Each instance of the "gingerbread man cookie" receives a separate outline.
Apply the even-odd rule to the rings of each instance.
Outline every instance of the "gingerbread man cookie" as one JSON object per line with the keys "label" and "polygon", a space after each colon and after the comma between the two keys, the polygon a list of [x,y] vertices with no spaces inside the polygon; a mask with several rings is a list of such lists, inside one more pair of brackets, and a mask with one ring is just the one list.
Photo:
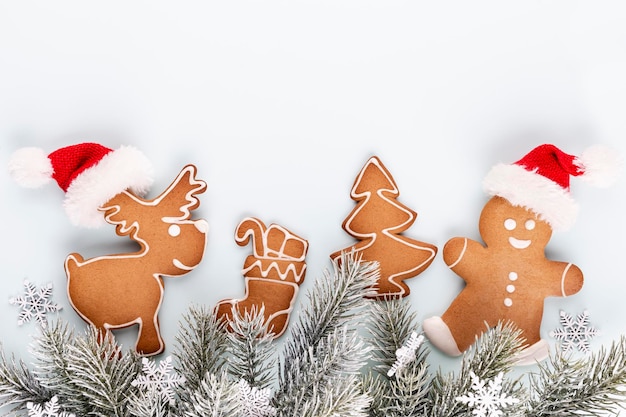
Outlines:
{"label": "gingerbread man cookie", "polygon": [[619,165],[607,149],[596,147],[590,148],[578,158],[564,153],[554,146],[546,144],[537,147],[513,165],[498,164],[485,177],[484,188],[491,197],[484,206],[479,219],[479,232],[485,244],[463,237],[456,237],[449,240],[443,248],[443,258],[448,267],[465,281],[465,286],[442,315],[429,318],[423,322],[423,329],[432,344],[451,356],[458,356],[468,349],[485,329],[485,324],[492,327],[501,322],[511,322],[519,328],[526,346],[517,359],[518,365],[531,364],[548,357],[549,349],[547,342],[541,338],[540,331],[545,297],[565,297],[577,293],[583,285],[583,272],[573,263],[546,259],[545,250],[554,230],[561,230],[570,226],[575,218],[577,207],[569,193],[569,176],[580,176],[601,186],[610,184],[606,180],[614,177],[612,167]]}
{"label": "gingerbread man cookie", "polygon": [[334,260],[340,260],[342,252],[356,252],[362,261],[378,261],[380,269],[380,278],[370,298],[380,298],[392,296],[403,297],[409,295],[410,289],[404,281],[420,274],[431,264],[437,252],[437,246],[416,240],[401,234],[411,227],[417,217],[417,213],[399,202],[397,199],[400,193],[394,179],[378,157],[374,156],[369,159],[358,175],[351,191],[351,198],[358,203],[343,223],[342,227],[349,234],[359,240],[355,245],[333,253],[329,256]]}
{"label": "gingerbread man cookie", "polygon": [[241,221],[236,230],[235,237],[236,243],[240,246],[244,246],[252,242],[253,254],[246,258],[242,272],[245,280],[245,297],[241,299],[228,299],[220,301],[216,307],[216,313],[219,318],[227,321],[232,319],[232,311],[235,307],[242,316],[254,308],[259,312],[262,305],[268,331],[276,338],[282,335],[287,328],[289,317],[293,308],[300,286],[304,280],[306,269],[305,259],[308,249],[308,242],[280,225],[272,224],[267,228],[263,222],[257,218],[250,217]]}

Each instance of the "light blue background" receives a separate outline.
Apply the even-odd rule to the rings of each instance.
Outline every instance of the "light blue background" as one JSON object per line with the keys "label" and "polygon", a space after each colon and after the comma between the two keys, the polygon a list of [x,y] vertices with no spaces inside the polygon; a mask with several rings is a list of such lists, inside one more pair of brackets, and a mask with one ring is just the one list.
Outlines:
{"label": "light blue background", "polygon": [[[0,5],[0,165],[5,166],[11,153],[21,146],[39,146],[47,152],[72,144],[93,140],[114,148],[129,144],[140,148],[155,165],[154,196],[170,183],[185,163],[194,163],[208,186],[196,215],[210,222],[208,245],[202,265],[182,279],[166,279],[166,291],[160,316],[164,337],[171,351],[181,315],[191,303],[213,305],[223,298],[243,296],[242,263],[251,250],[234,244],[235,225],[247,215],[278,223],[310,241],[305,292],[330,264],[329,254],[354,242],[340,226],[355,204],[348,196],[352,182],[368,157],[378,155],[399,184],[400,201],[420,214],[407,235],[442,246],[449,237],[460,235],[478,239],[477,220],[486,198],[480,184],[492,164],[514,162],[539,143],[550,142],[575,155],[594,144],[607,145],[626,155],[626,18],[620,2],[544,1],[273,1],[163,2],[3,1]],[[70,307],[65,292],[64,257],[75,250],[87,257],[116,252],[127,246],[110,225],[96,231],[71,226],[62,208],[63,193],[54,183],[35,191],[21,188],[0,168],[0,235],[3,242],[0,311],[0,338],[5,350],[30,360],[26,347],[37,332],[35,322],[17,326],[18,309],[7,302],[10,296],[20,295],[25,277],[39,285],[54,283],[53,300],[65,307],[59,315],[80,327],[85,326]],[[592,343],[594,350],[624,333],[626,281],[625,246],[626,181],[622,178],[610,189],[597,189],[573,178],[571,193],[582,209],[572,230],[555,233],[547,249],[550,258],[574,262],[585,272],[585,288],[573,297],[547,300],[542,333],[553,344],[547,333],[557,327],[560,309],[576,314],[589,310],[591,324],[602,332]],[[420,319],[443,312],[461,287],[461,280],[444,265],[439,252],[430,269],[410,281],[410,299]],[[432,351],[433,369],[455,370],[459,363]],[[134,331],[119,333],[122,343],[132,346]]]}

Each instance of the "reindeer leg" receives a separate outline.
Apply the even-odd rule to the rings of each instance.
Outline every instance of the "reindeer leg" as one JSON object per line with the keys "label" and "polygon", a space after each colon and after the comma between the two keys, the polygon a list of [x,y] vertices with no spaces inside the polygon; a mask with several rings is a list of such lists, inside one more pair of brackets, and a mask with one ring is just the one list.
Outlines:
{"label": "reindeer leg", "polygon": [[154,355],[162,352],[165,346],[160,334],[157,314],[155,311],[154,315],[142,317],[139,327],[139,333],[136,347],[136,351],[140,354],[148,356],[149,355]]}

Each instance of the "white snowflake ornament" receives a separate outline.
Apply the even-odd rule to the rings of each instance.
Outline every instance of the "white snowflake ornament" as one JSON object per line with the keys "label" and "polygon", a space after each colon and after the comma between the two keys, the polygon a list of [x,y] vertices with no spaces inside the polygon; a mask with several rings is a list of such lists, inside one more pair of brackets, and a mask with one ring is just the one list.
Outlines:
{"label": "white snowflake ornament", "polygon": [[28,417],[76,417],[74,414],[60,411],[57,397],[53,396],[50,400],[43,405],[31,402],[27,402],[26,406],[28,411]]}
{"label": "white snowflake ornament", "polygon": [[255,387],[251,387],[246,380],[240,379],[238,386],[238,394],[242,415],[246,417],[271,417],[276,416],[277,412],[275,408],[271,406],[271,392],[269,388],[259,389]]}
{"label": "white snowflake ornament", "polygon": [[415,332],[412,332],[409,339],[406,344],[399,348],[396,352],[396,360],[389,370],[387,375],[390,377],[394,375],[412,361],[416,359],[416,352],[423,342],[424,338],[424,335],[419,335]]}
{"label": "white snowflake ornament", "polygon": [[472,415],[478,417],[498,417],[503,416],[503,408],[519,402],[516,398],[507,396],[501,392],[502,388],[503,373],[501,371],[493,380],[487,381],[482,380],[470,370],[470,376],[472,380],[471,391],[465,395],[457,397],[456,400],[468,405],[472,410]]}
{"label": "white snowflake ornament", "polygon": [[21,306],[21,311],[18,317],[18,326],[23,324],[35,318],[44,329],[47,325],[47,313],[52,312],[57,312],[63,308],[50,300],[52,293],[52,284],[50,283],[43,287],[39,288],[27,280],[24,281],[25,293],[23,296],[13,297],[9,299],[9,304]]}
{"label": "white snowflake ornament", "polygon": [[560,322],[562,327],[554,330],[550,332],[550,336],[561,342],[561,346],[564,352],[567,353],[577,350],[586,353],[590,352],[590,340],[599,334],[599,331],[592,327],[590,327],[588,311],[585,310],[582,314],[577,315],[576,318],[569,314],[563,311],[560,312]]}
{"label": "white snowflake ornament", "polygon": [[186,382],[185,377],[173,372],[172,358],[169,356],[160,362],[159,366],[156,365],[155,361],[145,357],[142,360],[142,367],[143,375],[140,375],[130,383],[134,387],[139,387],[145,389],[148,394],[158,396],[173,405],[175,401],[175,389]]}

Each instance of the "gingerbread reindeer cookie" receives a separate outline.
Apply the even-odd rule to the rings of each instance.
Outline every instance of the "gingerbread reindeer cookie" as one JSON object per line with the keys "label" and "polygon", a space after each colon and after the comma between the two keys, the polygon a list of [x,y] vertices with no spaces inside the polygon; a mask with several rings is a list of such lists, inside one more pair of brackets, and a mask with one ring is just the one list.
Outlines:
{"label": "gingerbread reindeer cookie", "polygon": [[566,154],[553,145],[546,144],[537,147],[513,165],[500,164],[493,167],[484,180],[484,188],[491,197],[484,206],[479,219],[479,232],[485,244],[463,237],[456,237],[449,240],[443,248],[443,258],[448,267],[462,278],[466,285],[443,314],[423,320],[423,329],[432,344],[451,356],[458,356],[468,349],[485,329],[485,325],[494,326],[500,322],[514,323],[520,330],[526,346],[517,359],[519,365],[532,364],[547,358],[550,346],[541,338],[540,331],[545,298],[550,297],[564,297],[577,293],[583,285],[583,273],[574,263],[546,259],[545,250],[553,231],[567,229],[574,221],[578,209],[569,192],[569,176],[579,176],[600,186],[608,185],[615,176],[618,162],[608,150],[594,146],[578,157]]}
{"label": "gingerbread reindeer cookie", "polygon": [[11,172],[22,185],[33,187],[45,184],[53,177],[66,193],[65,208],[73,223],[80,226],[95,227],[107,222],[116,226],[116,233],[121,236],[128,236],[140,246],[137,252],[114,254],[85,259],[78,253],[70,254],[65,261],[68,294],[71,305],[86,322],[100,330],[103,338],[112,330],[138,325],[136,351],[143,355],[155,355],[165,350],[160,333],[158,314],[164,295],[164,276],[177,277],[187,274],[201,262],[205,248],[208,225],[205,220],[193,220],[190,213],[200,205],[197,196],[205,191],[207,183],[196,178],[196,168],[192,164],[184,167],[169,187],[156,198],[149,200],[142,198],[151,183],[151,169],[144,156],[133,148],[125,147],[115,150],[94,143],[85,143],[60,149],[47,156],[38,148],[24,148],[15,153],[10,166]]}
{"label": "gingerbread reindeer cookie", "polygon": [[228,299],[220,301],[216,307],[216,313],[219,318],[227,321],[232,319],[233,307],[242,315],[254,309],[258,312],[263,307],[267,329],[276,338],[282,335],[287,328],[289,318],[298,293],[299,287],[304,280],[306,269],[305,259],[308,249],[308,242],[280,225],[272,224],[268,227],[259,219],[251,217],[241,221],[236,230],[235,237],[236,242],[240,247],[252,243],[253,253],[246,258],[242,272],[245,280],[245,297],[241,299]]}
{"label": "gingerbread reindeer cookie", "polygon": [[336,260],[340,259],[342,252],[356,252],[362,261],[378,262],[380,270],[380,278],[370,298],[380,298],[393,296],[402,297],[409,295],[410,289],[404,281],[420,274],[431,264],[437,252],[437,246],[416,240],[401,234],[411,227],[417,217],[417,213],[399,202],[397,199],[400,193],[391,174],[378,158],[374,156],[369,159],[356,178],[350,196],[358,203],[343,223],[342,227],[349,234],[360,241],[350,247],[330,254],[331,259]]}

